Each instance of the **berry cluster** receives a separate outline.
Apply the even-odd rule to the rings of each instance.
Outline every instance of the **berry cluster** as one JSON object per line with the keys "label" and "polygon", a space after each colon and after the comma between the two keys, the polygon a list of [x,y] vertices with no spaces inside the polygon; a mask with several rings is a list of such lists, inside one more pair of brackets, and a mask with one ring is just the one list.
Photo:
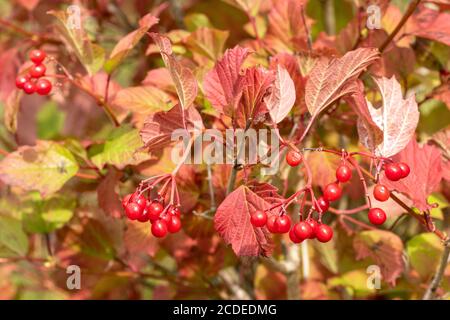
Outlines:
{"label": "berry cluster", "polygon": [[304,221],[300,221],[292,226],[291,218],[287,214],[283,213],[282,215],[273,215],[269,217],[265,211],[259,211],[259,210],[252,213],[250,221],[254,227],[262,227],[266,226],[269,231],[274,234],[281,234],[289,232],[289,236],[292,242],[297,244],[307,239],[313,239],[315,238],[319,241],[325,243],[332,239],[333,235],[332,229],[327,225],[319,222],[311,218],[309,218]]}
{"label": "berry cluster", "polygon": [[31,67],[26,75],[21,75],[17,76],[16,81],[16,87],[23,90],[27,94],[32,94],[36,92],[40,95],[48,95],[52,89],[52,85],[50,81],[46,79],[42,78],[46,72],[46,68],[43,63],[46,57],[46,53],[41,50],[32,50],[29,55],[30,60],[33,62],[33,66]]}
{"label": "berry cluster", "polygon": [[131,220],[136,220],[140,222],[144,222],[151,221],[151,232],[155,237],[162,238],[166,236],[168,232],[171,233],[176,233],[181,229],[180,210],[178,206],[170,205],[164,208],[162,200],[152,199],[147,199],[141,193],[135,192],[124,197],[122,201],[122,205],[125,211],[127,217]]}

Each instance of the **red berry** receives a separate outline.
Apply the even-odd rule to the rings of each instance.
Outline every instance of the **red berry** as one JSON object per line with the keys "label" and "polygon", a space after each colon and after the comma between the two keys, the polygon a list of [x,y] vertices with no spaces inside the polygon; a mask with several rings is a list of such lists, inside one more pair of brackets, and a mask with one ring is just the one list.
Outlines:
{"label": "red berry", "polygon": [[409,175],[410,171],[410,170],[409,166],[405,163],[401,162],[402,163],[398,163],[398,165],[402,173],[401,179],[402,177],[402,179],[407,177]]}
{"label": "red berry", "polygon": [[162,220],[157,220],[152,224],[151,229],[151,231],[154,236],[158,238],[160,238],[164,237],[167,233],[168,232],[166,222]]}
{"label": "red berry", "polygon": [[346,165],[341,165],[337,168],[336,173],[336,177],[338,181],[343,183],[348,181],[350,180],[352,176],[352,172],[350,168]]}
{"label": "red berry", "polygon": [[330,202],[333,201],[337,200],[341,197],[342,193],[342,189],[335,183],[330,183],[325,187],[323,196],[325,197],[323,198]]}
{"label": "red berry", "polygon": [[143,210],[147,205],[147,201],[145,197],[143,195],[136,192],[131,196],[130,201],[139,205],[142,209]]}
{"label": "red berry", "polygon": [[40,95],[45,95],[49,94],[52,88],[52,85],[50,81],[46,79],[39,79],[36,84],[36,92]]}
{"label": "red berry", "polygon": [[316,237],[320,242],[325,243],[331,240],[333,236],[333,231],[331,227],[325,224],[322,224],[318,225],[315,231],[316,231]]}
{"label": "red berry", "polygon": [[141,216],[143,210],[137,203],[131,202],[127,204],[125,210],[127,217],[131,220],[135,220],[139,217]]}
{"label": "red berry", "polygon": [[36,64],[39,64],[43,62],[46,57],[46,53],[44,51],[40,50],[33,50],[29,53],[29,57],[32,62]]}
{"label": "red berry", "polygon": [[162,204],[156,201],[152,201],[148,207],[150,220],[155,220],[159,218],[164,208],[163,208]]}
{"label": "red berry", "polygon": [[284,215],[277,217],[277,219],[275,221],[275,225],[278,232],[279,233],[286,233],[290,230],[291,226],[291,220],[289,216],[285,214]]}
{"label": "red berry", "polygon": [[301,221],[294,226],[294,231],[297,237],[303,241],[304,240],[310,238],[310,237],[313,233],[313,231],[311,227],[307,222],[303,221]]}
{"label": "red berry", "polygon": [[[329,206],[329,201],[327,200],[322,196],[316,200],[317,202],[314,207],[317,212],[326,212],[328,210]],[[319,210],[319,206],[320,208],[322,210]]]}
{"label": "red berry", "polygon": [[312,219],[308,219],[307,218],[306,223],[308,223],[312,230],[312,232],[310,236],[309,235],[309,239],[314,239],[316,236],[316,229],[319,225],[319,224],[316,220]]}
{"label": "red berry", "polygon": [[302,154],[294,150],[289,150],[287,154],[286,155],[286,160],[288,164],[292,167],[298,166],[302,161]]}
{"label": "red berry", "polygon": [[180,209],[178,207],[172,206],[168,211],[168,212],[170,215],[179,216],[181,215]]}
{"label": "red berry", "polygon": [[263,211],[262,211],[259,210],[252,213],[250,221],[254,227],[262,227],[266,224],[267,220],[267,214]]}
{"label": "red berry", "polygon": [[39,78],[45,75],[46,69],[47,68],[43,65],[35,65],[30,69],[29,74],[32,78]]}
{"label": "red berry", "polygon": [[17,76],[16,79],[16,87],[19,89],[23,89],[25,83],[30,79],[29,76],[25,76],[21,75],[23,76]]}
{"label": "red berry", "polygon": [[267,221],[266,225],[269,232],[274,233],[278,233],[277,225],[276,225],[275,221],[277,220],[277,216],[275,214],[267,219]]}
{"label": "red berry", "polygon": [[386,214],[382,209],[378,208],[371,208],[369,211],[368,216],[369,222],[375,225],[382,225],[386,220]]}
{"label": "red berry", "polygon": [[380,184],[376,184],[373,191],[374,198],[379,201],[383,202],[389,199],[390,193],[389,189],[384,185]]}
{"label": "red berry", "polygon": [[403,173],[397,163],[390,163],[386,165],[384,170],[387,178],[392,181],[397,181],[402,178]]}
{"label": "red berry", "polygon": [[171,233],[175,233],[181,230],[181,221],[179,217],[175,215],[166,215],[170,217],[170,221],[167,224],[168,231]]}
{"label": "red berry", "polygon": [[30,81],[28,81],[24,84],[23,89],[26,94],[33,94],[36,90],[36,85],[32,82]]}
{"label": "red berry", "polygon": [[145,222],[149,221],[150,218],[149,215],[148,207],[145,207],[142,211],[140,215],[137,218],[138,221],[141,222]]}
{"label": "red berry", "polygon": [[289,232],[289,237],[292,242],[297,244],[302,242],[302,240],[298,238],[295,232],[295,228],[292,228]]}

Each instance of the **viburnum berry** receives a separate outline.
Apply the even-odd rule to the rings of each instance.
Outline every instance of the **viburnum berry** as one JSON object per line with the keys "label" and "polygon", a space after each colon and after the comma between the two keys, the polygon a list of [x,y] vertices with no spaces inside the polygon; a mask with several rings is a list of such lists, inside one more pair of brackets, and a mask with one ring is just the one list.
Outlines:
{"label": "viburnum berry", "polygon": [[293,227],[289,232],[289,237],[292,242],[297,244],[302,242],[302,240],[298,238],[295,232],[295,230]]}
{"label": "viburnum berry", "polygon": [[29,76],[24,75],[20,75],[16,77],[16,87],[19,89],[23,89],[25,83],[29,81]]}
{"label": "viburnum berry", "polygon": [[139,219],[137,218],[141,216],[143,210],[141,206],[134,202],[130,202],[126,205],[125,212],[127,216],[130,220],[134,220]]}
{"label": "viburnum berry", "polygon": [[410,167],[405,163],[401,162],[402,163],[398,163],[398,167],[399,167],[402,173],[401,179],[402,177],[402,179],[407,177],[409,175],[410,171]]}
{"label": "viburnum berry", "polygon": [[291,220],[289,216],[285,214],[284,215],[277,217],[275,221],[275,226],[278,232],[281,233],[286,233],[290,230],[291,226]]}
{"label": "viburnum berry", "polygon": [[31,82],[32,81],[27,81],[24,85],[23,87],[23,91],[27,94],[32,94],[36,91],[36,87],[35,83]]}
{"label": "viburnum berry", "polygon": [[310,238],[310,237],[313,233],[313,231],[311,227],[307,222],[303,221],[301,221],[294,226],[294,230],[295,234],[299,239],[303,241],[304,240]]}
{"label": "viburnum berry", "polygon": [[143,195],[136,192],[137,193],[132,194],[130,201],[135,203],[141,207],[143,211],[147,204],[147,200]]}
{"label": "viburnum berry", "polygon": [[39,79],[36,84],[36,92],[40,95],[45,95],[49,94],[52,88],[52,85],[50,81],[46,79]]}
{"label": "viburnum berry", "polygon": [[310,234],[309,239],[314,239],[316,236],[316,230],[319,225],[319,224],[316,220],[312,219],[307,219],[306,222],[311,227],[312,231],[311,236]]}
{"label": "viburnum berry", "polygon": [[286,155],[286,162],[292,167],[298,166],[302,161],[302,154],[294,150],[289,150]]}
{"label": "viburnum berry", "polygon": [[263,211],[258,210],[254,212],[253,212],[250,219],[251,222],[254,227],[262,227],[266,224],[267,220],[267,214]]}
{"label": "viburnum berry", "polygon": [[386,220],[386,214],[383,209],[377,208],[371,208],[369,211],[368,216],[369,222],[375,225],[382,225]]}
{"label": "viburnum berry", "polygon": [[32,62],[36,64],[39,64],[43,62],[46,57],[46,53],[42,50],[34,49],[36,50],[32,50],[29,54],[29,57]]}
{"label": "viburnum berry", "polygon": [[170,217],[169,223],[167,223],[167,228],[170,233],[175,233],[179,231],[180,231],[182,224],[181,226],[181,221],[179,217],[175,215],[166,215]]}
{"label": "viburnum berry", "polygon": [[148,207],[150,220],[155,220],[159,218],[160,216],[160,215],[164,209],[161,203],[157,201],[152,201],[149,205]]}
{"label": "viburnum berry", "polygon": [[137,218],[138,221],[141,222],[146,222],[150,220],[148,209],[147,205],[141,212],[141,213]]}
{"label": "viburnum berry", "polygon": [[274,233],[278,233],[277,225],[276,224],[277,217],[275,214],[267,219],[267,221],[266,225],[269,232]]}
{"label": "viburnum berry", "polygon": [[389,189],[384,185],[380,184],[376,184],[373,191],[374,198],[379,201],[383,202],[389,199],[390,193]]}
{"label": "viburnum berry", "polygon": [[167,226],[165,221],[160,219],[155,221],[154,222],[151,227],[151,231],[154,236],[158,238],[162,238],[166,235],[168,231]]}
{"label": "viburnum berry", "polygon": [[330,183],[325,187],[323,195],[324,199],[330,202],[338,200],[341,196],[342,194],[342,190],[337,183]]}
{"label": "viburnum berry", "polygon": [[331,240],[333,236],[333,231],[331,227],[325,224],[321,224],[319,225],[318,225],[315,231],[316,237],[320,242],[325,243]]}
{"label": "viburnum berry", "polygon": [[339,182],[344,183],[350,180],[352,176],[352,173],[351,168],[344,164],[341,164],[336,170],[336,178]]}
{"label": "viburnum berry", "polygon": [[395,163],[390,163],[386,165],[385,166],[384,170],[387,178],[392,181],[397,181],[401,179],[403,174],[401,168]]}
{"label": "viburnum berry", "polygon": [[171,206],[169,210],[168,211],[169,214],[171,215],[180,216],[181,214],[179,207]]}
{"label": "viburnum berry", "polygon": [[[315,201],[318,202],[314,204],[314,207],[317,212],[325,212],[328,210],[329,206],[329,201],[327,200],[322,196]],[[320,208],[322,210],[319,210],[319,206]]]}
{"label": "viburnum berry", "polygon": [[32,78],[39,78],[45,75],[46,69],[47,68],[43,65],[39,64],[40,65],[35,65],[30,69],[29,74]]}

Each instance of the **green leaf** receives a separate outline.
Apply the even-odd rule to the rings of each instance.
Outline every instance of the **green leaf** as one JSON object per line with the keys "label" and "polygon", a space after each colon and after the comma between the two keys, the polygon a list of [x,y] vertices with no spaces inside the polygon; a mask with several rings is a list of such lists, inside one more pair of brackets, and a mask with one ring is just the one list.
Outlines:
{"label": "green leaf", "polygon": [[105,58],[105,53],[103,48],[96,44],[92,44],[85,32],[84,28],[79,28],[71,27],[68,14],[64,11],[56,11],[52,10],[47,12],[47,13],[56,17],[58,22],[57,26],[66,41],[74,51],[76,55],[89,74],[92,75],[96,73],[103,65]]}
{"label": "green leaf", "polygon": [[329,287],[335,287],[342,286],[352,295],[356,297],[363,297],[375,293],[375,289],[370,289],[368,285],[367,286],[367,281],[369,276],[366,272],[366,270],[353,270],[345,273],[338,277],[334,277],[329,279],[327,283]]}
{"label": "green leaf", "polygon": [[131,87],[120,90],[116,95],[114,100],[114,104],[119,106],[126,110],[142,114],[148,114],[159,111],[166,111],[172,108],[171,98],[167,93],[155,87],[140,86],[136,87]]}
{"label": "green leaf", "polygon": [[208,16],[202,13],[192,13],[187,15],[184,17],[184,21],[187,30],[192,32],[199,28],[204,27],[212,27],[212,26],[209,20]]}
{"label": "green leaf", "polygon": [[56,142],[39,140],[36,145],[32,147],[28,146],[19,147],[18,150],[6,156],[0,163],[0,178],[4,183],[27,190],[37,190],[44,196],[49,195],[59,190],[69,179],[75,175],[78,170],[78,166],[71,152]]}
{"label": "green leaf", "polygon": [[74,199],[67,198],[67,197],[56,196],[46,200],[38,199],[29,202],[29,206],[25,209],[22,216],[24,228],[27,232],[34,233],[48,233],[60,228],[72,218],[76,203]]}
{"label": "green leaf", "polygon": [[113,165],[120,169],[121,169],[128,165],[135,165],[150,158],[149,157],[148,153],[143,151],[138,151],[143,145],[137,129],[126,127],[120,127],[122,128],[115,129],[111,135],[104,144],[95,146],[97,148],[92,148],[91,152],[95,152],[91,159],[92,161],[97,167],[102,168],[106,164]]}
{"label": "green leaf", "polygon": [[416,270],[423,279],[429,279],[436,270],[439,263],[441,255],[442,255],[443,247],[439,238],[433,233],[423,233],[414,237],[407,242],[406,248],[411,266]]}
{"label": "green leaf", "polygon": [[17,256],[25,256],[28,250],[28,239],[22,228],[22,222],[14,218],[3,215],[0,215],[0,258],[5,258]]}
{"label": "green leaf", "polygon": [[39,139],[49,140],[56,138],[59,134],[63,127],[65,118],[65,114],[61,112],[58,108],[56,103],[52,101],[49,101],[40,109],[37,115],[37,131]]}
{"label": "green leaf", "polygon": [[432,218],[443,220],[443,214],[442,209],[446,208],[450,205],[449,204],[443,195],[439,193],[433,193],[428,197],[427,202],[431,204],[437,204],[438,206],[437,208],[433,208],[430,210],[430,214]]}

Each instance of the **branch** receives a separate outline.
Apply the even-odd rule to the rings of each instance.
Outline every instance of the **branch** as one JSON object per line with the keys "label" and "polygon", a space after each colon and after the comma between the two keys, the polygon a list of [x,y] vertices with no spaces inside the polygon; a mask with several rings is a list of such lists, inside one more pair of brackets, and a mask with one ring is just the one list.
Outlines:
{"label": "branch", "polygon": [[388,37],[382,44],[379,48],[380,53],[382,53],[404,25],[409,18],[413,13],[417,7],[421,0],[413,0],[415,1],[411,2],[407,10],[400,21],[397,25],[393,31]]}
{"label": "branch", "polygon": [[438,288],[441,281],[448,262],[449,257],[450,253],[450,241],[448,238],[444,243],[444,251],[441,257],[440,265],[439,266],[436,272],[422,299],[423,300],[432,300]]}

